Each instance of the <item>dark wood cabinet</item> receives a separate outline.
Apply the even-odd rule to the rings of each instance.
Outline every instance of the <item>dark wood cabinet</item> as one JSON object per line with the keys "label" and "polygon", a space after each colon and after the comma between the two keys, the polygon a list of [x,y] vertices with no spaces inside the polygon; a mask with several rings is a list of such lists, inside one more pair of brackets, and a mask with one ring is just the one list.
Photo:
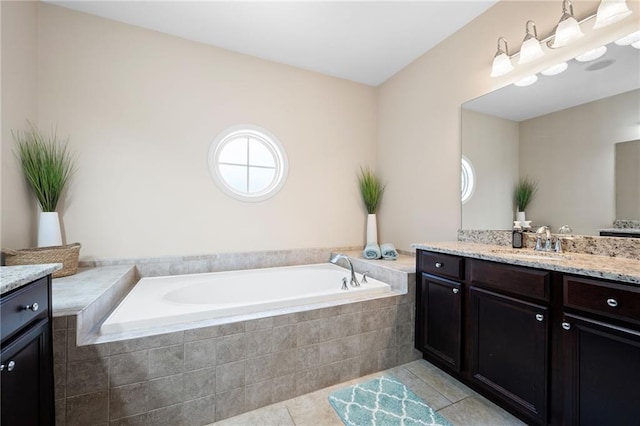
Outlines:
{"label": "dark wood cabinet", "polygon": [[505,402],[511,409],[516,410],[538,424],[546,424],[548,352],[548,309],[543,306],[527,302],[471,286],[470,291],[471,316],[470,345],[470,378],[479,386]]}
{"label": "dark wood cabinet", "polygon": [[563,317],[563,341],[565,400],[565,415],[564,424],[588,426],[638,424],[640,417],[640,400],[638,396],[638,383],[640,383],[640,332],[589,319],[582,317],[568,314]]}
{"label": "dark wood cabinet", "polygon": [[0,303],[2,314],[2,340],[0,352],[0,394],[1,420],[3,426],[24,425],[54,425],[53,367],[51,335],[50,292],[51,277],[48,276],[2,296]]}
{"label": "dark wood cabinet", "polygon": [[421,318],[417,321],[416,338],[416,347],[424,353],[428,353],[447,367],[460,372],[462,337],[462,284],[446,279],[423,273],[418,283],[416,298],[419,307],[418,314]]}

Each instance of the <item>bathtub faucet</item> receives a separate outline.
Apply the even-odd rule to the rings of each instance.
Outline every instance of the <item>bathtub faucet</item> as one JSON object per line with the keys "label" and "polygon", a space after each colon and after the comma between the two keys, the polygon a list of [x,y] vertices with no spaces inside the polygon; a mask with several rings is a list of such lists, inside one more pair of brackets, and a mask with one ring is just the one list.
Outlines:
{"label": "bathtub faucet", "polygon": [[351,274],[351,280],[350,282],[351,286],[357,287],[361,286],[357,279],[355,273],[353,265],[351,261],[348,256],[341,254],[336,254],[330,261],[331,263],[336,264],[341,259],[342,259],[346,260],[349,266]]}

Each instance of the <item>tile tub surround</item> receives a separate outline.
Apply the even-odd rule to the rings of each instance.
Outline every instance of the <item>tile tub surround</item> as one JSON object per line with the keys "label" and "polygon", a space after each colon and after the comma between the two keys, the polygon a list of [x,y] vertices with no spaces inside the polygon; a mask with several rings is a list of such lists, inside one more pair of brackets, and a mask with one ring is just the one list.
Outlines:
{"label": "tile tub surround", "polygon": [[409,293],[331,307],[134,339],[77,347],[74,316],[54,318],[54,367],[57,425],[117,424],[190,425],[207,424],[326,387],[421,358],[421,354],[413,348],[413,329],[415,298],[415,285],[411,285]]}
{"label": "tile tub surround", "polygon": [[0,295],[4,294],[10,291],[21,287],[31,282],[54,272],[62,268],[62,264],[58,263],[51,264],[29,265],[7,266],[0,267]]}
{"label": "tile tub surround", "polygon": [[[613,280],[635,285],[640,285],[640,260],[617,257],[612,257],[578,253],[565,253],[552,259],[536,258],[532,248],[516,249],[507,249],[503,246],[463,242],[443,242],[439,243],[422,243],[412,244],[413,248],[480,259],[549,270],[584,276]],[[554,257],[553,252],[548,257]],[[521,255],[530,256],[525,258]],[[510,250],[514,254],[509,254]]]}
{"label": "tile tub surround", "polygon": [[[568,235],[552,234],[554,238],[559,236],[562,240],[563,251],[570,253],[579,253],[591,255],[615,257],[633,259],[640,259],[640,242],[638,239],[618,237],[607,237],[576,235]],[[484,244],[490,244],[510,247],[512,243],[512,230],[458,230],[458,241],[462,242]],[[531,248],[535,247],[536,233],[524,233],[524,248]]]}

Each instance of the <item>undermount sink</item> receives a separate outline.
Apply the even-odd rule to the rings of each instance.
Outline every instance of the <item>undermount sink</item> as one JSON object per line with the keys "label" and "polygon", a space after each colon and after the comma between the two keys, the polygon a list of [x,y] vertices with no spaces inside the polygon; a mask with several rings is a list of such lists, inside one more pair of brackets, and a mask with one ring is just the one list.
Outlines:
{"label": "undermount sink", "polygon": [[503,255],[507,255],[525,259],[542,260],[560,261],[570,259],[572,258],[568,255],[563,253],[549,252],[539,252],[531,250],[522,249],[500,248],[490,249],[490,252],[493,253]]}

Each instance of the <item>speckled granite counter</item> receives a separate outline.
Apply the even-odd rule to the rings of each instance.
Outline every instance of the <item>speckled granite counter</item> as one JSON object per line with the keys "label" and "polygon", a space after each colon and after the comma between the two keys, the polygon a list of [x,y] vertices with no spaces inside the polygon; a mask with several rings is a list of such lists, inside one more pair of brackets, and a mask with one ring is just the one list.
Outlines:
{"label": "speckled granite counter", "polygon": [[602,256],[578,253],[545,253],[535,252],[531,249],[514,249],[499,245],[481,244],[465,242],[440,242],[436,243],[417,243],[412,245],[413,248],[480,259],[568,273],[572,274],[619,281],[631,284],[640,285],[640,260]]}
{"label": "speckled granite counter", "polygon": [[4,266],[0,267],[0,295],[4,294],[10,291],[18,288],[42,277],[52,273],[57,270],[62,268],[62,264],[58,263],[53,263],[51,264],[28,265],[10,266]]}

